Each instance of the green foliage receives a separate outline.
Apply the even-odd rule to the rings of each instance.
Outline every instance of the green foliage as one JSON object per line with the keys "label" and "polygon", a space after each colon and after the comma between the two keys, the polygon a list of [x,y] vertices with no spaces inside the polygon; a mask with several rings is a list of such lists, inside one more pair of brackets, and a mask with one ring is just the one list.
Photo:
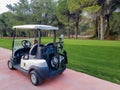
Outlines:
{"label": "green foliage", "polygon": [[[15,5],[8,4],[10,5],[5,6],[11,11],[9,12],[7,12],[0,15],[0,31],[2,36],[11,36],[12,32],[11,33],[12,26],[16,25],[29,24],[48,24],[56,26],[58,25],[58,21],[56,15],[56,5],[57,5],[56,1],[52,0],[31,0],[30,2],[27,0],[19,0],[19,2],[14,4]],[[29,35],[27,33],[29,32],[24,32],[24,36],[25,35]],[[19,33],[23,33],[23,31],[21,32]],[[21,34],[19,35],[23,36]]]}
{"label": "green foliage", "polygon": [[12,30],[11,29],[12,25],[16,23],[15,21],[16,21],[13,14],[9,12],[7,12],[0,15],[0,35],[3,36],[11,36],[12,34]]}
{"label": "green foliage", "polygon": [[77,38],[79,30],[78,31],[79,27],[79,23],[82,19],[82,15],[84,14],[81,14],[85,12],[90,13],[86,16],[89,16],[89,14],[93,14],[92,15],[97,12],[99,11],[100,7],[101,6],[97,5],[96,1],[92,0],[59,0],[57,8],[57,16],[59,20],[62,24],[66,25],[67,28],[68,26],[68,28],[73,26],[73,27],[75,31],[74,30],[75,34],[76,39]]}
{"label": "green foliage", "polygon": [[96,4],[96,1],[94,0],[67,0],[67,2],[69,10],[71,13],[76,11],[79,10],[79,11],[89,6],[90,8],[91,6]]}
{"label": "green foliage", "polygon": [[31,0],[30,2],[27,0],[19,0],[19,2],[13,5],[9,4],[11,5],[7,5],[8,9],[12,11],[11,12],[15,15],[17,20],[21,22],[22,24],[26,23],[27,24],[31,23],[29,24],[36,23],[46,24],[50,24],[54,23],[55,25],[56,19],[53,18],[56,18],[55,13],[56,4],[58,4],[53,0]]}
{"label": "green foliage", "polygon": [[67,0],[67,2],[69,10],[71,13],[75,11],[75,10],[79,10],[80,9],[80,5],[79,0]]}
{"label": "green foliage", "polygon": [[31,4],[31,8],[33,17],[34,18],[36,22],[43,24],[50,24],[54,23],[55,25],[56,19],[55,13],[56,5],[57,3],[53,1],[55,0],[32,0],[30,6]]}
{"label": "green foliage", "polygon": [[[11,12],[8,12],[4,13],[0,15],[0,19],[3,20],[5,25],[11,28],[16,22],[16,20],[14,14],[11,13]],[[1,21],[1,23],[2,23],[2,22]]]}
{"label": "green foliage", "polygon": [[59,0],[58,5],[56,11],[57,18],[58,18],[60,22],[61,22],[65,25],[68,25],[69,21],[68,23],[69,12],[67,2],[67,0]]}
{"label": "green foliage", "polygon": [[87,12],[88,14],[92,15],[98,12],[100,12],[98,11],[102,8],[98,5],[92,5],[94,6],[90,6],[83,9],[83,12]]}
{"label": "green foliage", "polygon": [[7,7],[11,12],[14,16],[17,21],[18,22],[14,25],[29,23],[31,20],[31,14],[30,5],[28,1],[29,0],[19,0],[19,2],[14,4],[14,5],[9,4],[8,6],[7,4]]}
{"label": "green foliage", "polygon": [[120,16],[120,12],[114,12],[110,21],[111,31],[114,32],[118,33],[120,36],[120,18],[119,20]]}
{"label": "green foliage", "polygon": [[[100,26],[100,18],[99,20],[100,15],[105,15],[102,17],[105,17],[103,21],[105,21],[105,24],[102,26],[106,25],[108,29],[110,28],[118,31],[119,29],[119,24],[118,24],[119,20],[117,16],[113,16],[115,19],[112,18],[112,20],[110,25],[108,23],[106,17],[107,15],[112,16],[112,13],[112,12],[116,10],[116,8],[120,7],[120,3],[119,0],[110,0],[107,4],[106,0],[29,0],[19,0],[19,2],[14,4],[14,5],[9,4],[7,7],[10,11],[11,12],[7,12],[0,15],[0,29],[1,35],[6,36],[11,36],[11,28],[13,25],[26,24],[45,24],[57,26],[63,29],[63,28],[68,30],[66,32],[64,29],[64,32],[68,34],[70,37],[70,34],[75,34],[76,39],[77,37],[80,33],[79,31],[86,31],[86,29],[82,28],[82,29],[84,30],[78,30],[81,29],[80,27],[79,29],[82,20],[82,24],[89,23],[91,23],[91,25],[96,33],[98,30],[97,26]],[[110,30],[103,31],[106,32]],[[104,27],[101,27],[98,29],[102,28]],[[100,35],[95,35],[98,36]],[[118,21],[116,21],[117,19]],[[111,25],[111,27],[109,26]],[[28,35],[27,33],[26,35]],[[86,23],[83,23],[84,22]]]}

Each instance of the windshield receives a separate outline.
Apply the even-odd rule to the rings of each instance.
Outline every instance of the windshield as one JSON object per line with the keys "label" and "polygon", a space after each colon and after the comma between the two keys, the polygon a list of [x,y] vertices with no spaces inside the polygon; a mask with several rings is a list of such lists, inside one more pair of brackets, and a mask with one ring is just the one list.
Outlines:
{"label": "windshield", "polygon": [[[17,31],[15,32],[14,45],[13,45],[13,50],[15,51],[16,50],[20,49],[20,48],[24,48],[25,46],[24,43],[22,43],[23,39],[25,42],[27,41],[31,43],[30,49],[33,43],[34,40],[37,40],[37,41],[39,44],[44,44],[44,45],[49,43],[52,43],[57,40],[56,39],[54,35],[54,33],[56,33],[56,32],[53,33],[53,32],[52,33],[50,32],[51,33],[51,37],[48,38],[48,37],[44,37],[46,33],[46,32],[43,31],[42,33],[41,31],[37,31],[35,30],[35,31],[31,31],[31,32],[29,32],[30,35],[29,35],[29,37],[26,37],[23,35],[23,36],[20,36],[21,35],[19,31]],[[30,39],[29,37],[31,37]],[[27,46],[29,46],[28,44]],[[39,35],[41,35],[39,36]],[[25,41],[25,40],[27,40]],[[21,31],[21,30],[20,30]],[[27,32],[27,31],[26,31]]]}
{"label": "windshield", "polygon": [[23,40],[28,40],[32,45],[33,38],[15,38],[14,43],[14,48],[12,49],[16,50],[22,48],[23,48],[22,43]]}

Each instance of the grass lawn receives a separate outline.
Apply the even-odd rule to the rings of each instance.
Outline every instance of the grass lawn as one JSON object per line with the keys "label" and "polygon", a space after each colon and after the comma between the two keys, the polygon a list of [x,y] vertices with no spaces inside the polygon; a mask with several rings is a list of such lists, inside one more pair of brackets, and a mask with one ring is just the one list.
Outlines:
{"label": "grass lawn", "polygon": [[12,45],[12,39],[10,38],[2,38],[4,39],[0,39],[0,47],[7,48],[7,49],[11,49]]}
{"label": "grass lawn", "polygon": [[[67,50],[68,54],[68,59],[69,61],[68,68],[70,68],[74,70],[89,74],[90,75],[104,79],[112,82],[120,84],[120,41],[108,41],[90,40],[80,40],[68,39],[64,39],[64,48]],[[2,47],[6,48],[11,49],[11,44],[12,40],[10,38],[0,39],[0,47]],[[52,39],[48,38],[42,38],[43,42],[49,41]]]}

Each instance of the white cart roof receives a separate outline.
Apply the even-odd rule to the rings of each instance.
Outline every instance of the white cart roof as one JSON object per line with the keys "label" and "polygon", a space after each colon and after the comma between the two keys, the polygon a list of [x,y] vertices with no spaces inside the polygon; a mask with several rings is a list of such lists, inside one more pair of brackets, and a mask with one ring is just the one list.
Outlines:
{"label": "white cart roof", "polygon": [[55,27],[47,25],[19,25],[17,26],[13,26],[13,29],[35,29],[48,30],[58,30],[58,27]]}

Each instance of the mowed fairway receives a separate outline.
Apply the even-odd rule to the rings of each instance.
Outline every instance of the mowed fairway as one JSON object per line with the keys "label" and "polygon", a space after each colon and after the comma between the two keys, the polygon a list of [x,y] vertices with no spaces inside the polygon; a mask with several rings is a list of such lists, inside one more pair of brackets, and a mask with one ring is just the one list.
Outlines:
{"label": "mowed fairway", "polygon": [[107,80],[120,84],[120,41],[105,41],[89,40],[65,40],[65,47],[68,52],[68,54],[69,62],[68,67],[77,71],[83,72],[88,74],[91,75]]}
{"label": "mowed fairway", "polygon": [[[94,76],[116,83],[120,84],[120,41],[108,41],[90,40],[80,40],[68,39],[64,39],[64,47],[67,51],[68,53],[68,57],[69,63],[67,67],[77,71],[83,72],[88,74]],[[2,47],[6,48],[11,49],[11,46],[12,40],[8,38],[4,38],[6,39],[0,39],[0,47]],[[44,38],[43,37],[42,42],[46,43],[45,42],[51,41],[51,38]]]}

